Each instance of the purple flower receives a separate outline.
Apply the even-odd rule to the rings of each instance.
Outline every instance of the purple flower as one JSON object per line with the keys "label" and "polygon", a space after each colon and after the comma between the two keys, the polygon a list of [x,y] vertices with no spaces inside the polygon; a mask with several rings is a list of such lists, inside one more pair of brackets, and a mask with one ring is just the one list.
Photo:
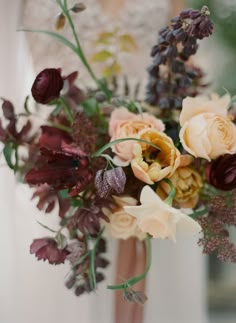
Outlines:
{"label": "purple flower", "polygon": [[95,182],[95,186],[97,190],[98,195],[103,198],[103,197],[107,197],[110,193],[114,192],[118,194],[119,194],[123,193],[125,186],[126,180],[126,176],[124,171],[122,167],[118,167],[108,170],[100,170],[96,173]]}
{"label": "purple flower", "polygon": [[41,239],[35,239],[32,243],[30,247],[30,253],[35,255],[36,256],[38,260],[48,260],[48,263],[57,265],[58,264],[64,263],[65,260],[67,255],[68,255],[68,251],[64,249],[59,249],[54,239],[50,238],[43,238]]}
{"label": "purple flower", "polygon": [[48,103],[54,99],[58,98],[62,89],[63,85],[63,79],[62,77],[59,69],[51,68],[49,68],[42,71],[37,75],[32,87],[31,91],[34,98],[36,102],[43,104],[47,104]]}

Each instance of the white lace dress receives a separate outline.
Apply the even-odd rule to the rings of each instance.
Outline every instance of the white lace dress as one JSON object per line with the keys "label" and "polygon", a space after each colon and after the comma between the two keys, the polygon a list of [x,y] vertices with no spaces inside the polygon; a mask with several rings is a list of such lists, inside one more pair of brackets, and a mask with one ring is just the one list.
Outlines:
{"label": "white lace dress", "polygon": [[[1,177],[0,186],[1,202],[6,207],[1,209],[2,222],[1,227],[1,239],[2,259],[0,269],[1,286],[0,291],[0,321],[6,323],[113,323],[113,292],[106,290],[106,283],[102,284],[95,295],[77,298],[63,286],[63,282],[69,269],[62,266],[55,267],[36,260],[34,256],[29,254],[29,246],[33,238],[41,237],[48,233],[36,223],[35,218],[44,223],[56,227],[57,220],[49,215],[45,216],[36,210],[34,202],[29,203],[31,192],[22,185],[18,185],[15,191],[12,178],[7,171]],[[203,323],[205,318],[205,287],[203,259],[196,244],[197,238],[179,238],[176,245],[169,241],[154,241],[153,252],[153,264],[148,280],[147,293],[150,299],[145,307],[145,323]],[[156,40],[158,29],[166,23],[166,19],[169,14],[169,1],[155,0],[130,0],[125,6],[120,18],[120,23],[123,29],[134,35],[138,42],[140,50],[138,58],[127,65],[127,72],[137,78],[145,78],[145,67],[149,62],[149,51],[152,45]],[[25,84],[27,75],[32,76],[32,63],[27,57],[27,49],[20,39],[13,32],[18,26],[18,18],[20,11],[20,0],[17,6],[12,2],[3,0],[5,7],[0,12],[0,20],[3,25],[1,29],[1,42],[8,44],[9,50],[4,45],[0,55],[1,71],[5,71],[4,82],[0,83],[1,96],[15,97],[15,103],[20,102],[27,93],[26,86],[20,93],[16,90],[30,83]],[[50,38],[31,34],[29,38],[30,50],[34,63],[34,70],[38,72],[45,67],[61,67],[65,70],[65,74],[75,70],[81,70],[81,79],[86,76],[82,70],[81,63],[67,50]],[[80,34],[86,52],[91,52],[91,41],[94,31],[107,29],[112,27],[112,20],[106,17],[95,0],[85,0],[87,10],[76,17],[76,27]],[[53,25],[55,17],[58,12],[55,1],[43,0],[26,0],[22,22],[25,27],[48,29]],[[107,282],[113,283],[116,253],[116,241],[110,241],[108,255],[112,263],[107,272]],[[12,32],[6,29],[7,24]]]}

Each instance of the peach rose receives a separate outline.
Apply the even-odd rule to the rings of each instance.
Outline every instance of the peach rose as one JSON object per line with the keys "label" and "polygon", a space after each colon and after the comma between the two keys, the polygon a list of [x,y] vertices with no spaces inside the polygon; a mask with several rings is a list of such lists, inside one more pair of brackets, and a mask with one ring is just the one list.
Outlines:
{"label": "peach rose", "polygon": [[174,208],[170,206],[160,199],[160,197],[147,185],[142,189],[140,200],[142,205],[136,206],[125,206],[124,208],[126,212],[137,218],[137,223],[139,227],[142,232],[147,233],[151,235],[155,238],[159,238],[163,239],[170,238],[173,240],[175,240],[176,231],[190,233],[197,233],[201,231],[200,225],[190,217],[185,214],[179,210]]}
{"label": "peach rose", "polygon": [[133,153],[134,157],[131,162],[131,166],[134,174],[138,179],[148,184],[153,184],[158,181],[166,177],[170,177],[174,172],[180,163],[180,153],[174,145],[172,139],[165,134],[154,129],[145,129],[139,132],[139,139],[145,140],[150,142],[160,149],[158,149],[150,145],[145,143],[137,142],[133,145]]}
{"label": "peach rose", "polygon": [[183,125],[179,135],[182,144],[186,151],[196,157],[200,157],[209,160],[219,157],[219,156],[227,153],[232,154],[236,152],[236,127],[227,116],[227,110],[230,98],[227,94],[225,97],[210,100],[203,97],[193,98],[187,98],[183,100],[183,109],[180,115],[180,124]]}
{"label": "peach rose", "polygon": [[[185,166],[183,167],[179,167],[170,178],[169,178],[176,190],[176,194],[174,198],[174,203],[176,203],[178,207],[183,208],[194,208],[198,202],[199,196],[199,191],[202,186],[202,179],[199,173],[190,167]],[[157,193],[163,200],[169,195],[171,188],[166,182],[163,181],[158,184]]]}
{"label": "peach rose", "polygon": [[[162,121],[147,113],[139,114],[130,113],[126,108],[122,107],[113,111],[109,123],[109,134],[112,141],[119,139],[131,137],[133,138],[137,138],[139,131],[143,129],[151,128],[156,129],[160,131],[164,131],[165,127]],[[112,150],[116,155],[114,161],[116,165],[125,166],[129,164],[132,158],[132,148],[135,141],[124,141],[120,143],[112,146]]]}
{"label": "peach rose", "polygon": [[107,208],[103,208],[103,212],[107,215],[110,221],[109,223],[104,221],[103,223],[111,235],[113,237],[119,239],[127,239],[131,237],[136,237],[142,240],[147,236],[142,232],[141,232],[137,226],[137,222],[136,218],[129,214],[124,210],[124,206],[133,206],[137,204],[137,200],[131,197],[125,196],[122,197],[114,196],[113,197],[117,206],[112,209],[111,210]]}

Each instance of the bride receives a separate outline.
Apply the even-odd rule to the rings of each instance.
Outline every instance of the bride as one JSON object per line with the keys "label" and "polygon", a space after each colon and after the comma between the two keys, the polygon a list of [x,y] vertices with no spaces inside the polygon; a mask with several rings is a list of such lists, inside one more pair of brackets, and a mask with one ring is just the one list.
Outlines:
{"label": "bride", "polygon": [[[2,222],[0,235],[2,243],[2,258],[0,289],[0,321],[4,323],[79,323],[136,323],[141,322],[142,310],[138,309],[136,320],[128,319],[129,309],[122,307],[128,305],[116,305],[124,311],[114,311],[114,294],[106,289],[106,283],[102,284],[96,294],[77,298],[63,286],[63,282],[69,270],[62,266],[54,267],[42,262],[38,262],[29,252],[29,246],[33,238],[42,237],[48,233],[36,223],[36,219],[41,222],[50,221],[50,225],[56,225],[56,217],[43,215],[36,210],[35,202],[29,203],[32,192],[21,184],[15,184],[13,177],[6,169],[1,168],[1,179],[0,186],[2,201]],[[4,7],[0,12],[2,26],[0,35],[2,44],[0,64],[2,76],[0,80],[0,95],[12,100],[17,108],[21,108],[24,98],[29,92],[35,74],[46,67],[61,67],[66,74],[75,70],[80,70],[80,80],[86,79],[87,75],[73,55],[49,38],[34,34],[26,35],[14,32],[20,25],[36,29],[51,29],[53,19],[58,13],[55,1],[41,0],[12,1],[2,0]],[[146,289],[149,299],[144,308],[144,323],[205,323],[205,271],[203,257],[197,246],[197,237],[195,238],[179,238],[176,245],[169,241],[155,241],[153,251],[153,265],[147,281]],[[149,52],[157,37],[157,32],[160,27],[165,26],[168,20],[184,6],[183,1],[141,0],[85,0],[87,9],[76,17],[76,26],[86,53],[92,52],[92,40],[95,33],[113,26],[121,26],[123,30],[133,35],[137,41],[139,49],[134,58],[124,61],[124,69],[130,78],[141,80],[146,77],[145,68],[150,63]],[[115,265],[119,259],[116,242],[110,240],[108,254],[112,264],[107,272],[107,282],[112,283],[115,276]]]}

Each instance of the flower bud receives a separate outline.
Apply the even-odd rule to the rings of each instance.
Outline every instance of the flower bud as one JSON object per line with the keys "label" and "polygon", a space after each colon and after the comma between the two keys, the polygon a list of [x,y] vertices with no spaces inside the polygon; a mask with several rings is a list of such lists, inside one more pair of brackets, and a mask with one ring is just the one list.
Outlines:
{"label": "flower bud", "polygon": [[66,22],[66,18],[64,14],[62,13],[61,13],[57,16],[55,24],[55,29],[58,31],[64,28]]}
{"label": "flower bud", "polygon": [[59,97],[61,89],[62,89],[63,85],[63,80],[61,76],[60,71],[59,69],[51,68],[47,68],[40,72],[36,77],[31,89],[32,95],[34,97],[35,101],[42,104],[46,104],[50,102],[50,101]]}
{"label": "flower bud", "polygon": [[78,3],[74,5],[71,9],[72,12],[77,13],[78,13],[85,10],[86,9],[86,5],[85,7],[84,3]]}

